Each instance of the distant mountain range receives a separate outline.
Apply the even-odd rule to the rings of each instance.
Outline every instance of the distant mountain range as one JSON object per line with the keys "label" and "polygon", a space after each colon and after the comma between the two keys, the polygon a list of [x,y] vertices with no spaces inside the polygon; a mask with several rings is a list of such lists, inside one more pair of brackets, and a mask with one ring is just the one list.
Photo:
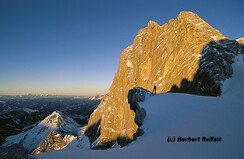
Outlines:
{"label": "distant mountain range", "polygon": [[87,98],[87,96],[76,96],[72,95],[74,96],[70,95],[60,95],[44,94],[26,94],[24,95],[0,95],[0,98],[7,99],[20,98],[24,99],[39,98]]}
{"label": "distant mountain range", "polygon": [[33,98],[23,98],[11,96],[12,97],[1,97],[0,100],[0,121],[1,125],[0,134],[0,144],[4,143],[4,138],[8,136],[17,134],[28,130],[32,128],[53,112],[57,110],[63,112],[67,114],[80,125],[86,125],[89,119],[90,114],[92,113],[97,106],[101,100],[91,100],[88,98],[79,98],[67,97]]}

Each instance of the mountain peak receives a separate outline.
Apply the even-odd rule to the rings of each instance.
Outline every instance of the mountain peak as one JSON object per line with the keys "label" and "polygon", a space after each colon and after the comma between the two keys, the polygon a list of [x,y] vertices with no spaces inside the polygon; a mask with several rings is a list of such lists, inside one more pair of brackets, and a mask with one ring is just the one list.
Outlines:
{"label": "mountain peak", "polygon": [[[107,94],[105,96],[95,111],[91,114],[85,133],[89,138],[91,145],[99,146],[103,145],[107,146],[116,141],[119,145],[123,145],[134,139],[134,135],[138,132],[138,126],[135,122],[135,112],[129,107],[131,106],[128,102],[128,93],[131,89],[141,87],[149,91],[153,91],[156,86],[156,93],[168,92],[175,88],[181,88],[191,84],[198,89],[190,93],[195,94],[199,93],[203,95],[219,95],[221,83],[216,84],[215,79],[222,80],[232,75],[231,62],[234,60],[227,60],[235,56],[242,46],[237,45],[237,42],[230,40],[222,40],[227,38],[203,20],[195,13],[182,11],[176,19],[172,19],[167,23],[161,26],[150,20],[146,28],[140,29],[134,40],[133,44],[124,49],[120,57],[119,67]],[[212,61],[219,58],[219,62]]]}
{"label": "mountain peak", "polygon": [[181,18],[194,19],[201,19],[198,15],[190,11],[181,11],[178,16],[177,18]]}
{"label": "mountain peak", "polygon": [[69,124],[68,121],[67,121],[63,119],[68,117],[61,112],[59,111],[54,111],[52,114],[47,117],[41,122],[37,125],[42,125],[46,127],[53,128],[57,128],[61,126],[64,126]]}
{"label": "mountain peak", "polygon": [[186,21],[192,24],[194,24],[198,26],[202,25],[206,25],[206,22],[203,20],[196,14],[192,12],[188,11],[184,11],[180,12],[180,13],[177,18],[177,20],[184,21]]}
{"label": "mountain peak", "polygon": [[159,26],[157,22],[150,20],[147,25],[147,27],[152,29],[156,26]]}
{"label": "mountain peak", "polygon": [[17,143],[21,143],[28,151],[29,153],[36,149],[39,144],[52,132],[55,131],[61,135],[62,136],[68,135],[72,135],[77,136],[77,129],[81,126],[78,124],[72,119],[63,113],[59,111],[55,111],[50,115],[48,116],[38,124],[38,125],[31,129],[25,132],[21,133],[17,135],[10,136],[5,139],[6,141],[7,142],[3,144],[3,146],[7,146],[12,145]]}

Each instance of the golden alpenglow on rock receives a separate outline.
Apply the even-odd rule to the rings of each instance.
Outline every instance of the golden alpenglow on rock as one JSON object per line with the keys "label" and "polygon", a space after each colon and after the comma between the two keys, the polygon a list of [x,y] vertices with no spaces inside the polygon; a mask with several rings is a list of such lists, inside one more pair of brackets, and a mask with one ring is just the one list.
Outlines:
{"label": "golden alpenglow on rock", "polygon": [[[158,93],[166,92],[179,89],[185,83],[182,81],[192,82],[199,70],[199,66],[203,65],[205,68],[204,61],[200,65],[200,60],[203,55],[203,51],[211,53],[211,50],[222,50],[222,43],[230,42],[232,46],[238,42],[229,39],[224,36],[217,30],[213,28],[194,13],[185,11],[180,13],[176,19],[171,19],[168,23],[161,26],[151,20],[145,28],[140,29],[134,40],[133,44],[124,49],[121,55],[118,70],[114,77],[113,82],[100,104],[90,117],[85,134],[88,136],[91,144],[91,148],[106,148],[110,147],[116,142],[122,146],[133,140],[134,136],[138,129],[138,125],[134,122],[135,118],[135,112],[130,109],[130,105],[128,103],[128,92],[135,87],[141,87],[152,92],[155,84],[157,92]],[[220,84],[215,87],[211,86],[208,91],[202,92],[200,88],[197,92],[191,91],[192,94],[211,95],[215,96],[220,94]],[[213,78],[216,82],[226,78],[220,77]],[[204,81],[204,75],[197,77]],[[231,69],[229,72],[230,75],[226,75],[227,77],[231,75]],[[211,56],[207,56],[206,58],[211,58]],[[217,43],[219,40],[221,44]]]}
{"label": "golden alpenglow on rock", "polygon": [[244,37],[237,39],[236,41],[242,44],[244,44]]}

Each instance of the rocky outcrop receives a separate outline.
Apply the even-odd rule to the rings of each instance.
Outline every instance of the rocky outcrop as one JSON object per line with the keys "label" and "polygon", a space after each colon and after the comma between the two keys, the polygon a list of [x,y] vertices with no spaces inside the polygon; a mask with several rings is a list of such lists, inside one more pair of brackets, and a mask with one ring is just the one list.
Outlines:
{"label": "rocky outcrop", "polygon": [[[134,122],[137,124],[138,128],[136,133],[132,135],[135,140],[138,136],[140,136],[144,134],[144,130],[141,127],[146,116],[146,112],[145,109],[140,107],[138,103],[138,102],[142,102],[146,100],[148,98],[154,94],[151,92],[140,87],[134,87],[133,89],[129,90],[128,95],[128,102],[130,106],[130,109],[134,111],[135,113],[135,118]],[[117,142],[122,146],[128,144],[128,141],[127,141],[123,143],[121,142]]]}
{"label": "rocky outcrop", "polygon": [[148,97],[152,96],[153,94],[149,91],[143,88],[139,87],[134,87],[133,89],[129,90],[128,95],[128,102],[130,105],[134,105],[133,104],[138,102],[142,102]]}
{"label": "rocky outcrop", "polygon": [[[87,127],[85,134],[89,137],[92,147],[109,147],[117,141],[120,145],[126,142],[118,142],[121,140],[129,142],[134,139],[134,134],[138,131],[138,126],[135,122],[135,118],[136,114],[134,110],[130,108],[128,96],[129,91],[135,87],[141,87],[147,90],[152,91],[155,84],[157,88],[157,93],[172,91],[181,92],[190,92],[194,94],[211,95],[220,95],[221,81],[231,76],[231,66],[232,51],[240,53],[242,47],[235,41],[231,40],[224,36],[217,30],[213,28],[195,14],[191,12],[181,12],[176,19],[172,19],[166,24],[159,26],[156,22],[150,21],[147,26],[139,31],[134,40],[134,43],[123,51],[121,55],[118,69],[111,86],[98,107],[91,115]],[[217,65],[208,61],[214,60],[219,64]],[[193,81],[194,85],[187,84]],[[198,79],[194,83],[194,78]],[[181,88],[186,91],[180,91]],[[207,85],[207,89],[203,88]],[[193,90],[192,86],[196,87]],[[220,54],[224,52],[226,54]]]}
{"label": "rocky outcrop", "polygon": [[151,93],[151,92],[144,89],[140,87],[134,87],[133,89],[129,90],[128,95],[128,104],[130,105],[130,109],[134,111],[135,113],[135,119],[134,121],[137,125],[139,128],[143,123],[143,121],[146,115],[146,111],[138,105],[138,102],[142,102],[147,98],[153,95],[153,93]]}
{"label": "rocky outcrop", "polygon": [[59,133],[56,131],[54,131],[50,133],[38,146],[32,153],[33,154],[39,154],[43,152],[48,152],[62,149],[66,146],[72,141],[77,138],[72,135],[67,135],[63,136]]}

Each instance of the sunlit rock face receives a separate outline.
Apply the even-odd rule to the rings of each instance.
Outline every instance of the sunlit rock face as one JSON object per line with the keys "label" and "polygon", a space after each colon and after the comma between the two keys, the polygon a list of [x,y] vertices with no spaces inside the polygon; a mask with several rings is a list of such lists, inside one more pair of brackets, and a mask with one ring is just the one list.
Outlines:
{"label": "sunlit rock face", "polygon": [[[192,81],[199,70],[200,61],[202,57],[202,52],[211,41],[217,41],[225,39],[228,39],[217,30],[213,28],[199,17],[199,16],[191,12],[181,12],[176,19],[171,19],[168,23],[161,26],[151,20],[145,28],[140,29],[134,40],[133,44],[124,49],[121,55],[118,69],[111,86],[98,107],[91,115],[85,134],[88,136],[91,143],[91,148],[107,148],[111,146],[117,141],[119,145],[123,145],[127,142],[133,141],[133,134],[137,133],[138,125],[134,122],[135,116],[135,112],[130,109],[130,105],[128,103],[128,92],[135,87],[141,87],[152,92],[155,84],[157,93],[172,91],[172,87],[176,91],[180,88],[183,80],[190,82]],[[216,87],[213,91],[219,91]],[[210,51],[216,51],[215,49]],[[204,68],[208,70],[209,68]]]}
{"label": "sunlit rock face", "polygon": [[237,39],[236,41],[240,43],[240,44],[244,44],[244,37]]}
{"label": "sunlit rock face", "polygon": [[54,131],[50,133],[38,146],[32,153],[33,154],[39,154],[43,152],[48,152],[62,149],[63,148],[69,144],[69,143],[75,139],[77,138],[72,135],[67,135],[63,136],[59,133],[56,131]]}

